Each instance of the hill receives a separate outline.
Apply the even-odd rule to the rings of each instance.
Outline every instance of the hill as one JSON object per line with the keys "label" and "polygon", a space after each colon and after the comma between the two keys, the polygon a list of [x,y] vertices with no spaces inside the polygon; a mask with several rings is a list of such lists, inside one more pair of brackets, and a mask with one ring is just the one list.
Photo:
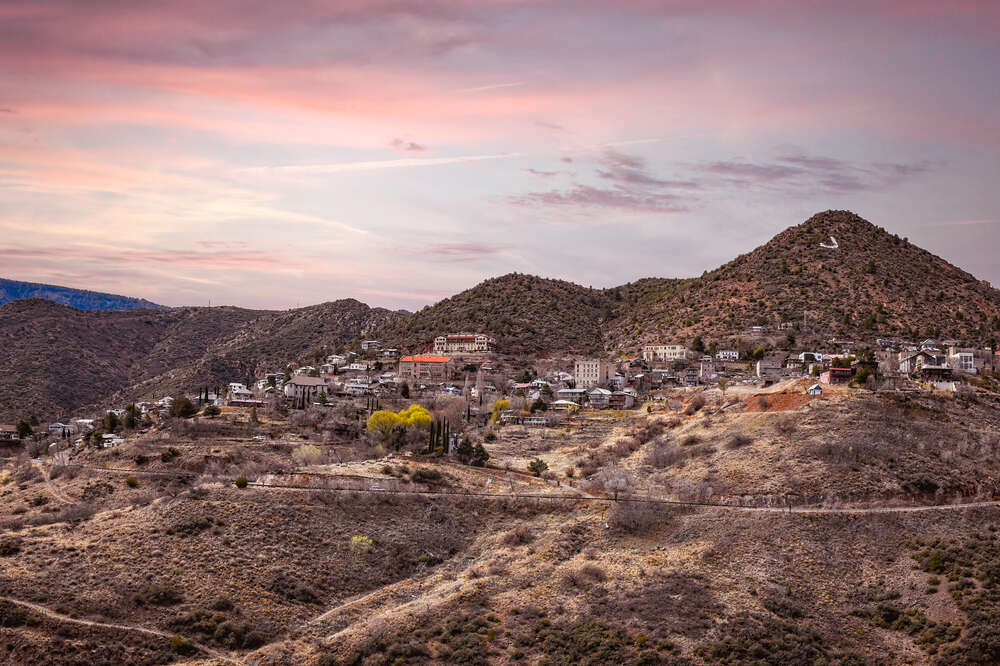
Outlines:
{"label": "hill", "polygon": [[109,399],[160,396],[203,385],[213,385],[245,378],[263,367],[279,367],[304,354],[318,354],[383,325],[400,315],[381,309],[374,310],[352,299],[283,312],[266,312],[227,307],[156,310],[94,311],[78,310],[40,299],[27,299],[0,306],[0,370],[5,378],[0,388],[0,421],[6,422],[29,413],[57,417],[87,405],[102,403]]}
{"label": "hill", "polygon": [[604,347],[602,328],[611,311],[612,303],[604,292],[565,281],[513,273],[484,281],[476,286],[421,310],[410,317],[400,320],[378,333],[383,341],[390,346],[411,350],[430,344],[436,335],[468,331],[487,333],[496,338],[499,351],[511,354],[540,355],[565,352],[585,354],[597,352]]}
{"label": "hill", "polygon": [[0,278],[0,306],[16,300],[34,298],[44,299],[82,310],[166,309],[166,307],[143,299],[46,284],[23,282]]}
{"label": "hill", "polygon": [[762,325],[777,329],[783,322],[794,326],[793,333],[870,339],[880,334],[915,338],[947,336],[978,344],[1000,336],[1000,291],[940,258],[848,211],[826,211],[782,232],[766,244],[698,278],[674,281],[644,280],[613,290],[618,306],[607,330],[607,348],[635,349],[640,344],[663,340],[689,341],[696,335],[722,341],[744,335],[751,326]]}
{"label": "hill", "polygon": [[800,339],[826,340],[836,336],[868,341],[879,336],[902,336],[910,339],[952,337],[970,344],[985,344],[1000,337],[1000,292],[967,272],[848,211],[824,211],[778,234],[769,242],[700,277],[683,279],[647,278],[613,288],[594,290],[569,282],[513,273],[492,279],[428,307],[380,332],[387,343],[410,350],[429,344],[437,334],[476,330],[496,336],[499,353],[517,354],[637,352],[644,343],[690,343],[696,335],[725,346],[747,346],[751,326],[768,326],[777,344],[788,334]]}

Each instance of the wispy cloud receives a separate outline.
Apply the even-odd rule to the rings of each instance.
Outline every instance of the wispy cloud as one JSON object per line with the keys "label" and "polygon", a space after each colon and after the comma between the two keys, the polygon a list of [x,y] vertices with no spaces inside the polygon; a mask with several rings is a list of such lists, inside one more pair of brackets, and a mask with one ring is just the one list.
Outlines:
{"label": "wispy cloud", "polygon": [[408,141],[400,138],[394,138],[389,145],[394,149],[403,152],[424,152],[429,149],[425,146],[421,145],[412,141]]}
{"label": "wispy cloud", "polygon": [[371,171],[377,170],[434,166],[516,158],[522,155],[519,153],[505,153],[501,154],[474,155],[434,158],[404,158],[392,160],[360,161],[340,163],[300,165],[284,165],[246,168],[239,171],[246,172],[300,174],[328,174]]}
{"label": "wispy cloud", "polygon": [[482,92],[500,89],[518,87],[526,85],[525,81],[520,81],[518,82],[511,82],[485,85],[481,86],[465,88],[457,90],[458,93],[471,93]]}
{"label": "wispy cloud", "polygon": [[422,258],[427,261],[449,263],[471,262],[500,254],[512,248],[511,244],[501,243],[471,242],[457,242],[449,243],[433,243],[422,246]]}

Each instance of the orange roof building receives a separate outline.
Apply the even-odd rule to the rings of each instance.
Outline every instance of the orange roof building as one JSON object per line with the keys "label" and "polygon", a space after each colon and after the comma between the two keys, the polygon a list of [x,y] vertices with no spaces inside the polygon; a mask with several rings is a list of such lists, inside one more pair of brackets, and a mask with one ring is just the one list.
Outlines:
{"label": "orange roof building", "polygon": [[401,358],[399,364],[399,379],[419,381],[432,381],[443,382],[450,378],[454,371],[454,365],[451,357],[434,355],[409,355]]}

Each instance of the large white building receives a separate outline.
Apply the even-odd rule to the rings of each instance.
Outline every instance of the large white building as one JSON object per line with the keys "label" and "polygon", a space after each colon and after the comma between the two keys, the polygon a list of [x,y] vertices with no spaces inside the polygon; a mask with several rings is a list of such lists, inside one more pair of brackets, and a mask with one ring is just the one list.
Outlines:
{"label": "large white building", "polygon": [[496,340],[482,333],[459,333],[439,336],[434,339],[434,352],[438,354],[455,353],[469,353],[494,351]]}
{"label": "large white building", "polygon": [[614,368],[612,364],[603,360],[584,359],[582,360],[576,360],[574,364],[574,376],[577,388],[589,388],[605,384],[609,382],[614,372]]}
{"label": "large white building", "polygon": [[644,345],[642,352],[642,357],[644,361],[648,362],[683,359],[687,354],[687,348],[682,345]]}

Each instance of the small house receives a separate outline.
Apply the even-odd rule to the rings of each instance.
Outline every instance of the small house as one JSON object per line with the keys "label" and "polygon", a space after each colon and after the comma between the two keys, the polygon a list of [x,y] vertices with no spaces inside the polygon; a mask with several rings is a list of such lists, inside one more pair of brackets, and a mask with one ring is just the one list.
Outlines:
{"label": "small house", "polygon": [[819,396],[823,394],[823,388],[820,384],[816,383],[811,386],[807,389],[807,394],[815,396]]}

